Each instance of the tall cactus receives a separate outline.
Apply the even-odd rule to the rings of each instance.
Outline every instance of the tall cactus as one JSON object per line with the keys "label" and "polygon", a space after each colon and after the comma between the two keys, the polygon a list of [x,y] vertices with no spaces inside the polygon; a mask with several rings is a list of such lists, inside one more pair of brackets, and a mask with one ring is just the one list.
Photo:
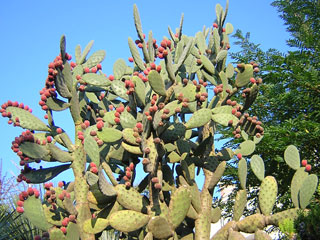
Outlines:
{"label": "tall cactus", "polygon": [[[245,113],[257,96],[261,80],[255,76],[259,69],[257,63],[240,63],[235,67],[231,64],[226,64],[228,51],[230,47],[229,36],[233,30],[233,25],[225,22],[228,9],[228,1],[225,11],[220,4],[216,4],[216,19],[211,28],[205,28],[194,36],[187,36],[182,33],[183,17],[175,33],[169,28],[170,38],[163,38],[158,45],[150,30],[147,40],[143,32],[137,7],[134,4],[134,21],[138,36],[138,40],[127,39],[131,54],[129,66],[123,58],[114,62],[113,73],[108,76],[102,72],[101,62],[105,59],[105,52],[101,50],[89,55],[93,40],[82,51],[80,46],[76,47],[75,62],[70,62],[71,56],[66,51],[66,38],[62,35],[60,43],[60,54],[50,63],[44,88],[40,92],[40,106],[45,112],[46,123],[34,116],[29,108],[21,103],[8,101],[1,106],[2,117],[9,117],[9,124],[27,129],[12,142],[12,149],[19,156],[22,169],[17,181],[32,183],[45,183],[68,169],[72,168],[75,180],[67,184],[60,182],[58,188],[46,183],[44,200],[40,200],[37,190],[31,188],[20,194],[17,211],[22,213],[39,228],[48,231],[51,239],[97,239],[104,230],[112,228],[123,233],[121,236],[143,239],[209,239],[211,223],[217,222],[220,217],[220,209],[212,207],[214,189],[224,173],[228,161],[234,157],[238,158],[240,187],[234,207],[234,218],[212,237],[212,239],[241,239],[240,231],[254,233],[257,239],[269,239],[261,230],[269,224],[278,225],[284,218],[295,218],[298,208],[305,209],[317,185],[317,177],[301,169],[298,150],[292,145],[285,151],[285,159],[289,166],[297,171],[292,181],[292,200],[296,208],[272,215],[272,210],[277,194],[277,182],[272,176],[264,176],[264,161],[256,155],[251,160],[252,170],[262,182],[259,197],[260,211],[251,216],[241,219],[247,200],[247,156],[251,156],[264,134],[261,122]],[[216,151],[214,144],[214,138],[218,127],[228,127],[235,137],[244,139],[236,150],[226,148]],[[54,111],[70,111],[74,124],[74,139],[61,127],[54,123]],[[57,162],[57,167],[33,169],[32,164],[40,161]],[[206,179],[200,191],[194,178],[202,168]],[[146,175],[140,182],[136,182],[136,167],[141,163]],[[242,103],[231,99],[240,93],[244,97]],[[143,192],[148,191],[147,197]]]}

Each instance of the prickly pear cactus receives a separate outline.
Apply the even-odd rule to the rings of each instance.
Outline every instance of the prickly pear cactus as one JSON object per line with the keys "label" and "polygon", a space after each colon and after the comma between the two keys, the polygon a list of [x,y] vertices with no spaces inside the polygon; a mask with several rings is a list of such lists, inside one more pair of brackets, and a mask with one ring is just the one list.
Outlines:
{"label": "prickly pear cactus", "polygon": [[[240,231],[254,233],[258,239],[267,239],[261,229],[270,224],[278,225],[283,218],[295,218],[298,208],[305,209],[317,186],[317,177],[301,169],[298,150],[292,145],[285,151],[285,160],[296,172],[292,181],[292,200],[296,208],[272,215],[273,206],[277,196],[277,182],[272,176],[264,176],[264,161],[256,155],[251,160],[251,169],[262,182],[259,196],[260,212],[245,218],[241,217],[246,206],[248,188],[246,183],[248,170],[247,157],[253,154],[264,133],[261,122],[245,113],[257,96],[261,80],[255,76],[259,69],[257,63],[240,63],[235,67],[231,64],[226,64],[229,47],[229,36],[233,30],[232,24],[225,22],[228,9],[228,2],[225,10],[220,4],[216,4],[216,19],[211,27],[190,36],[182,34],[183,14],[179,26],[174,33],[169,26],[169,35],[158,42],[149,31],[147,38],[143,31],[137,7],[134,5],[134,22],[139,38],[134,41],[129,36],[128,43],[131,55],[128,62],[120,58],[113,64],[113,73],[108,75],[102,71],[101,63],[106,53],[102,50],[90,54],[93,40],[82,51],[80,46],[76,47],[74,62],[66,49],[66,39],[63,35],[60,42],[60,53],[48,66],[48,76],[40,93],[40,106],[45,113],[43,121],[32,114],[32,110],[22,103],[8,101],[1,106],[1,115],[9,119],[7,123],[27,129],[12,142],[12,150],[18,155],[22,169],[17,180],[29,183],[45,183],[44,199],[40,199],[38,191],[32,188],[20,194],[17,211],[24,214],[38,228],[48,231],[51,239],[97,239],[104,230],[115,229],[125,238],[154,239],[210,239],[210,223],[217,222],[220,217],[220,208],[212,208],[214,190],[225,170],[230,159],[238,159],[240,189],[236,198],[233,220],[214,235],[211,239],[241,239]],[[231,130],[236,138],[243,139],[238,148],[216,150],[214,144],[215,131],[222,126]],[[74,121],[75,138],[54,122],[54,111],[69,111]],[[61,182],[57,188],[47,182],[70,167],[74,174],[74,182],[66,183]],[[200,192],[195,179],[201,168],[206,178]],[[136,179],[136,167],[139,163],[143,166],[145,176],[139,183]],[[43,161],[58,163],[55,167],[38,168],[37,164]],[[236,95],[243,95],[243,102],[233,100]]]}

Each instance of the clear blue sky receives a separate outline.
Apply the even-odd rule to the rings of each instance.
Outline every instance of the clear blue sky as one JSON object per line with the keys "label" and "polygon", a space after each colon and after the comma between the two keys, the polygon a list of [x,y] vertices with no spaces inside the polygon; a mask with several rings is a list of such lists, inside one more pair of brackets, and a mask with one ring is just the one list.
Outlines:
{"label": "clear blue sky", "polygon": [[[215,6],[218,2],[224,7],[225,1],[210,1],[206,0],[194,1],[161,1],[153,2],[144,0],[136,1],[96,1],[72,0],[64,1],[60,0],[52,1],[5,1],[1,4],[0,13],[0,21],[1,35],[0,42],[1,52],[0,65],[1,73],[0,77],[1,85],[0,104],[10,100],[18,101],[30,106],[35,114],[42,120],[45,112],[41,110],[38,104],[40,99],[39,91],[44,85],[47,73],[47,66],[59,53],[59,40],[62,34],[66,34],[67,44],[67,50],[72,56],[76,45],[80,44],[82,48],[91,40],[95,40],[93,50],[105,49],[107,54],[102,66],[105,73],[112,74],[112,66],[116,59],[121,58],[127,59],[130,53],[127,42],[128,36],[136,39],[136,32],[134,28],[132,9],[133,3],[137,4],[141,17],[143,29],[145,33],[152,29],[155,38],[161,40],[163,36],[168,36],[167,28],[169,24],[173,30],[179,26],[180,16],[184,12],[184,22],[183,33],[187,35],[193,35],[202,29],[203,25],[211,26],[215,18]],[[230,0],[229,13],[226,21],[233,24],[234,29],[241,29],[243,33],[250,32],[252,41],[261,44],[262,49],[275,48],[284,52],[288,49],[285,42],[289,37],[282,20],[278,16],[276,9],[270,6],[272,1],[242,0],[243,1]],[[18,157],[10,150],[12,140],[21,133],[21,129],[7,125],[7,118],[0,117],[0,127],[1,131],[0,144],[0,157],[3,161],[3,171],[19,172],[11,162],[11,159],[18,164]],[[60,114],[57,123],[62,126],[71,119]],[[231,52],[237,50],[231,43]]]}

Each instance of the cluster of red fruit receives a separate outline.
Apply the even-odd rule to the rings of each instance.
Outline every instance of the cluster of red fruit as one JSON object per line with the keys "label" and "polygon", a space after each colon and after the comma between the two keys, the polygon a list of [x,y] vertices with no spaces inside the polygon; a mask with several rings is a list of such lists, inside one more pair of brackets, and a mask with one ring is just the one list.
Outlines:
{"label": "cluster of red fruit", "polygon": [[[94,138],[99,146],[103,145],[103,141],[96,136],[97,134],[96,130],[91,130],[90,133],[91,136],[94,137]],[[98,130],[101,131],[104,126],[104,123],[102,118],[97,118],[97,123],[96,125]],[[84,138],[83,131],[78,131],[77,134],[78,139],[82,141],[82,144],[84,144]],[[90,122],[87,120],[86,120],[81,124],[81,128],[84,130],[90,126]]]}
{"label": "cluster of red fruit", "polygon": [[[241,136],[241,130],[242,129],[246,132],[250,130],[250,132],[254,132],[255,136],[258,138],[264,135],[264,128],[260,125],[262,125],[262,122],[257,120],[257,116],[250,117],[248,113],[244,113],[242,117],[240,119],[238,123],[238,127],[232,132],[235,138],[240,138]],[[241,128],[239,127],[241,126]]]}
{"label": "cluster of red fruit", "polygon": [[32,113],[32,109],[22,103],[20,103],[16,101],[13,102],[9,100],[7,102],[1,105],[0,114],[1,112],[2,117],[9,117],[8,124],[12,124],[13,122],[13,126],[20,126],[20,122],[18,117],[17,117],[14,119],[13,120],[11,112],[7,111],[7,108],[10,107],[17,107],[23,109]]}
{"label": "cluster of red fruit", "polygon": [[19,200],[17,202],[17,206],[16,210],[18,213],[22,213],[24,212],[23,205],[24,207],[24,202],[29,196],[33,196],[33,195],[37,198],[39,198],[40,194],[39,190],[35,188],[31,188],[31,187],[26,190],[28,191],[24,191],[19,194]]}
{"label": "cluster of red fruit", "polygon": [[[22,133],[19,137],[16,137],[14,141],[12,143],[11,149],[19,156],[20,160],[20,166],[24,166],[30,159],[28,156],[24,155],[24,154],[19,148],[20,145],[24,142],[32,142],[40,145],[44,145],[52,142],[52,138],[51,136],[47,136],[46,139],[41,139],[43,140],[34,137],[33,133],[29,130],[27,130],[23,132]],[[39,159],[35,159],[35,162],[40,163],[40,161]]]}
{"label": "cluster of red fruit", "polygon": [[155,188],[161,190],[162,186],[163,185],[159,182],[159,178],[157,177],[153,177],[151,180],[151,181],[154,185]]}
{"label": "cluster of red fruit", "polygon": [[136,143],[141,143],[142,139],[140,135],[143,131],[143,124],[141,122],[137,122],[139,123],[136,123],[136,125],[133,129],[133,135],[135,138]]}
{"label": "cluster of red fruit", "polygon": [[[48,110],[48,106],[46,104],[47,99],[51,97],[57,97],[57,95],[55,87],[55,81],[60,70],[61,71],[62,71],[64,67],[62,58],[60,53],[60,55],[55,58],[53,62],[49,63],[48,68],[48,75],[45,82],[45,86],[40,92],[40,99],[39,104],[44,111]],[[67,60],[71,60],[72,56],[67,53],[65,55],[65,59]],[[75,63],[71,63],[71,70],[74,66],[75,68]],[[45,115],[46,120],[47,119],[48,115]]]}
{"label": "cluster of red fruit", "polygon": [[89,165],[90,169],[89,168],[90,172],[91,172],[95,174],[98,174],[98,169],[95,163],[93,162],[92,161]]}
{"label": "cluster of red fruit", "polygon": [[305,171],[308,172],[312,171],[311,170],[311,166],[312,165],[308,164],[307,160],[302,160],[301,163],[302,166],[305,167]]}
{"label": "cluster of red fruit", "polygon": [[71,222],[76,223],[76,219],[75,215],[69,215],[69,217],[65,217],[62,221],[61,223],[62,225],[60,228],[61,231],[65,234],[67,234],[67,228],[69,223]]}
{"label": "cluster of red fruit", "polygon": [[131,187],[131,183],[133,172],[135,168],[134,162],[133,164],[132,161],[129,165],[129,167],[126,167],[126,171],[125,174],[122,179],[125,181],[125,185],[128,189],[129,188]]}

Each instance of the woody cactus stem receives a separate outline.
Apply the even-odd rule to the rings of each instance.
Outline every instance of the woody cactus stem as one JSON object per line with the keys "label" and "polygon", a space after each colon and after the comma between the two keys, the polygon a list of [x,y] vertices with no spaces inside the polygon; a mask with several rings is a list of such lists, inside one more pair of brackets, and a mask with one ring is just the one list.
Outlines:
{"label": "woody cactus stem", "polygon": [[[129,65],[121,58],[114,63],[113,74],[103,74],[101,64],[106,54],[102,49],[88,56],[93,44],[92,40],[82,51],[80,46],[76,47],[75,62],[71,62],[71,57],[66,51],[66,40],[63,35],[60,42],[60,53],[48,67],[48,76],[41,91],[39,104],[44,111],[47,124],[33,115],[30,108],[21,103],[9,101],[1,105],[0,114],[9,119],[8,123],[26,130],[12,142],[12,149],[18,156],[23,170],[16,180],[31,183],[44,183],[45,195],[41,200],[37,190],[31,188],[19,195],[17,211],[23,214],[37,227],[48,232],[52,240],[97,239],[103,231],[111,228],[121,233],[124,238],[154,239],[186,239],[209,240],[211,225],[221,218],[221,210],[213,207],[213,191],[224,174],[228,161],[235,159],[238,165],[239,189],[235,199],[233,219],[216,233],[211,240],[241,239],[241,232],[255,233],[256,239],[268,239],[262,229],[269,224],[277,226],[286,218],[293,219],[297,216],[298,210],[307,208],[318,184],[318,177],[310,172],[312,168],[303,161],[301,167],[298,148],[291,145],[285,151],[284,158],[289,167],[295,170],[291,185],[291,198],[295,208],[272,214],[278,191],[277,180],[271,176],[265,176],[264,159],[254,154],[250,161],[251,170],[261,182],[259,194],[259,213],[241,219],[247,202],[247,190],[248,159],[255,151],[255,147],[263,138],[264,130],[257,118],[245,112],[255,101],[262,81],[255,76],[259,69],[256,63],[240,63],[235,67],[226,63],[228,51],[230,47],[229,36],[233,30],[232,24],[226,22],[228,3],[225,10],[220,4],[216,5],[216,19],[211,28],[205,28],[191,37],[182,33],[183,16],[175,33],[168,27],[170,38],[165,37],[158,43],[150,30],[147,40],[142,30],[138,9],[134,5],[134,21],[138,36],[137,40],[128,39],[130,52]],[[236,149],[224,148],[217,150],[214,145],[215,134],[218,127],[230,129],[236,139],[243,139]],[[54,123],[54,112],[69,109],[74,122],[75,138],[72,142],[66,131]],[[47,182],[69,168],[73,169],[74,181],[67,183],[62,182],[56,187]],[[42,161],[56,162],[58,166],[47,168],[31,168]],[[142,164],[146,175],[137,183],[136,170],[137,164]],[[203,186],[198,186],[195,180],[202,168],[205,178]],[[236,102],[234,96],[243,96],[243,101]],[[47,233],[42,239],[48,239]]]}

